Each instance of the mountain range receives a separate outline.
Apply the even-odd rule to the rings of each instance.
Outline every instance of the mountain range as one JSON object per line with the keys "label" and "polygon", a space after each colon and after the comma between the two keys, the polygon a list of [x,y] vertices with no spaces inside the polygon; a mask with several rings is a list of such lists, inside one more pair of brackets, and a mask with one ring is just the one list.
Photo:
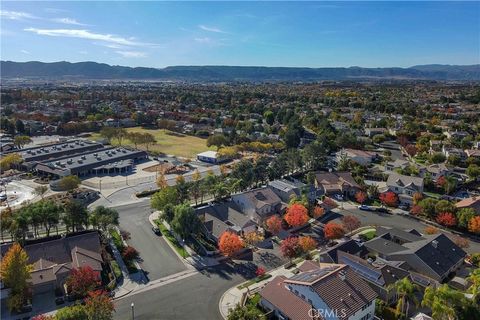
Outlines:
{"label": "mountain range", "polygon": [[480,64],[472,65],[442,65],[438,64],[413,66],[408,68],[393,67],[389,68],[337,67],[312,68],[294,67],[268,67],[246,66],[173,66],[162,68],[112,66],[104,63],[88,62],[71,63],[66,61],[49,63],[33,61],[27,62],[0,61],[1,78],[38,78],[61,79],[70,78],[93,79],[111,79],[166,80],[197,81],[253,81],[257,82],[268,81],[302,81],[306,82],[324,80],[375,80],[390,79],[453,80],[480,80]]}

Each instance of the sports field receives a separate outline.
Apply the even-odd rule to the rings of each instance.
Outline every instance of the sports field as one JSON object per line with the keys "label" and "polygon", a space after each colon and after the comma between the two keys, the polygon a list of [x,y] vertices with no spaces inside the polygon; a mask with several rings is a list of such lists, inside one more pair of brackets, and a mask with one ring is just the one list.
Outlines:
{"label": "sports field", "polygon": [[[132,128],[126,128],[127,132],[138,132],[143,133],[147,132],[152,134],[156,138],[156,143],[150,146],[149,145],[149,150],[158,152],[169,155],[172,155],[194,159],[198,153],[208,150],[216,150],[216,147],[206,147],[206,139],[196,137],[182,134],[162,129],[146,129],[139,127],[134,127]],[[101,138],[100,133],[93,133],[90,139],[97,140]],[[121,144],[124,145],[134,147],[134,146],[128,139],[124,139]],[[138,149],[146,150],[145,145],[137,145]],[[111,143],[114,145],[118,145],[118,141],[114,138]]]}

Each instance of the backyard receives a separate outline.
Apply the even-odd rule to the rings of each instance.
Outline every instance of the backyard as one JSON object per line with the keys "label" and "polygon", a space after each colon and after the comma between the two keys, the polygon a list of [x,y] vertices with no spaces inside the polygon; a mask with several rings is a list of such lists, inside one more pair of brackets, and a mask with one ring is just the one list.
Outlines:
{"label": "backyard", "polygon": [[[206,147],[206,139],[182,134],[163,129],[147,129],[139,127],[134,127],[132,128],[126,128],[127,132],[151,133],[155,137],[156,143],[148,147],[150,151],[182,157],[191,158],[195,158],[197,154],[207,150],[216,150],[216,147]],[[99,133],[93,133],[90,138],[92,140],[98,140],[102,138]],[[123,139],[122,144],[123,145],[134,147],[134,144],[127,139]],[[138,149],[146,150],[146,145],[137,145]],[[111,143],[114,145],[118,145],[118,141],[116,139],[112,139]]]}

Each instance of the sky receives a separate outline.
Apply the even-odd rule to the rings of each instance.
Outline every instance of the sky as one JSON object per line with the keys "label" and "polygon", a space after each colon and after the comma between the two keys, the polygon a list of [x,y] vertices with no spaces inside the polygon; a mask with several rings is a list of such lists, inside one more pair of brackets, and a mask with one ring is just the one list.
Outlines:
{"label": "sky", "polygon": [[216,2],[90,1],[55,1],[49,2],[1,1],[0,60],[53,62],[58,61],[93,61],[114,65],[154,67],[158,68],[176,65],[218,65],[308,67],[406,67],[422,64],[480,64],[480,2],[283,2],[232,2]]}

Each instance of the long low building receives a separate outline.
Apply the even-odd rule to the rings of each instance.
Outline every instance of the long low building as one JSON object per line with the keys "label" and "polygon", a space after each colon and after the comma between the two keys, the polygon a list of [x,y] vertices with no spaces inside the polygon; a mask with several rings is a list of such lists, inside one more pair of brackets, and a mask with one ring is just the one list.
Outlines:
{"label": "long low building", "polygon": [[148,158],[148,154],[144,151],[128,149],[121,147],[108,147],[74,156],[69,156],[55,159],[54,161],[45,161],[37,164],[34,169],[39,175],[56,177],[60,178],[68,175],[87,176],[93,174],[117,174],[132,171],[134,163],[139,162]]}
{"label": "long low building", "polygon": [[40,146],[22,149],[13,151],[21,156],[27,169],[30,169],[34,166],[35,162],[47,161],[48,160],[60,158],[66,156],[70,156],[80,154],[94,150],[102,149],[103,145],[100,143],[84,140],[72,140],[70,141],[53,144],[46,146]]}

